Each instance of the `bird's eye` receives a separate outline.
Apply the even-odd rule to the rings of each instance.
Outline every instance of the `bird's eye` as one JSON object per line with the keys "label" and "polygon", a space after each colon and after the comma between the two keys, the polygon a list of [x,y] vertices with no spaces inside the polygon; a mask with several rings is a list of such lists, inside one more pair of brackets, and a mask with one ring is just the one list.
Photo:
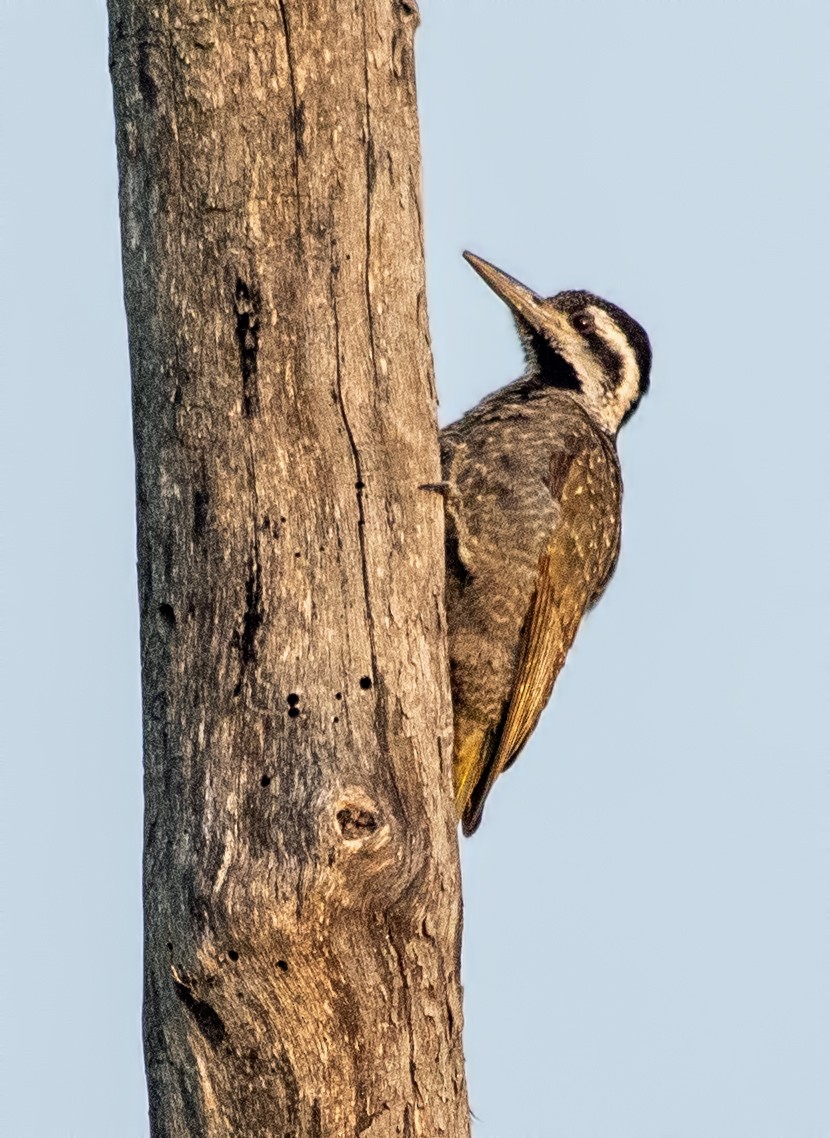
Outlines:
{"label": "bird's eye", "polygon": [[588,312],[581,312],[574,315],[572,319],[573,326],[579,331],[585,333],[592,331],[595,326],[593,317]]}

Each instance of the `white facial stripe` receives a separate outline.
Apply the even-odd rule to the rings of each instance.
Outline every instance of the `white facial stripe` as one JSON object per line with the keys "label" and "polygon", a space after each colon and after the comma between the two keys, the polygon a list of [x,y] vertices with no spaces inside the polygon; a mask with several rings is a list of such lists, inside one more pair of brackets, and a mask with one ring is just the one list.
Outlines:
{"label": "white facial stripe", "polygon": [[625,335],[616,325],[610,316],[604,309],[591,305],[588,310],[594,319],[596,331],[622,360],[622,370],[621,379],[613,401],[626,410],[637,396],[640,384],[640,371],[635,354]]}

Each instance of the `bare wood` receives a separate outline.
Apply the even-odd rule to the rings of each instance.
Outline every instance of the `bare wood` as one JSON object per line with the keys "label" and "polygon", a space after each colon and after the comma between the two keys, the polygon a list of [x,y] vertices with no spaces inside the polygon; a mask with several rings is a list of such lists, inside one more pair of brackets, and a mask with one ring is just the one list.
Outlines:
{"label": "bare wood", "polygon": [[410,0],[109,0],[121,191],[122,240],[134,394],[145,747],[145,1041],[153,1137],[468,1135],[469,1129],[460,1039],[458,854],[452,810],[450,709],[443,626],[443,543],[440,499],[418,487],[439,477],[434,388],[426,318],[420,211],[420,172],[412,45],[418,10]]}

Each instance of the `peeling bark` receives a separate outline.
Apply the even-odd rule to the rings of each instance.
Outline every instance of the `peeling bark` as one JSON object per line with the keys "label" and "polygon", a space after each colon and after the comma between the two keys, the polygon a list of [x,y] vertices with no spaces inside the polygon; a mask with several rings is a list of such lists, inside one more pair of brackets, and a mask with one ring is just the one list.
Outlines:
{"label": "peeling bark", "polygon": [[412,45],[418,10],[409,0],[232,0],[110,0],[111,63],[116,111],[125,288],[134,397],[145,756],[145,1046],[153,1138],[469,1135],[461,1046],[459,869],[451,790],[451,712],[445,652],[441,499],[418,488],[440,477],[423,273],[419,153]]}

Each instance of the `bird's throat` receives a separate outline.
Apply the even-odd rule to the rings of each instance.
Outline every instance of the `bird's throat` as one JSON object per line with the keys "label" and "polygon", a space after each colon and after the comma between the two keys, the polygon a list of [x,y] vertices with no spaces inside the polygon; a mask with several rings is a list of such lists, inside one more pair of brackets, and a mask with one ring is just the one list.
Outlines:
{"label": "bird's throat", "polygon": [[530,327],[525,332],[525,342],[529,363],[540,386],[553,387],[563,390],[578,392],[582,390],[578,376],[573,366],[561,355],[555,349],[547,338]]}

